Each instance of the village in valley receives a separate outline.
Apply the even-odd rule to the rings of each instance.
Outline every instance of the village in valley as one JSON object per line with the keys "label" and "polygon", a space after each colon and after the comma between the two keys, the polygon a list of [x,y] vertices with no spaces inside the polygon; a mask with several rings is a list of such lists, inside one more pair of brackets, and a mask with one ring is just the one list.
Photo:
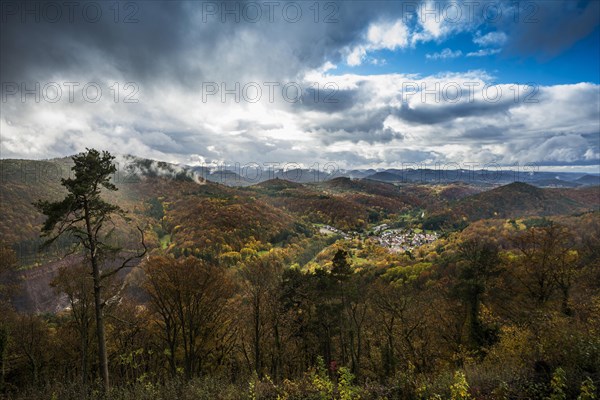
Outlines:
{"label": "village in valley", "polygon": [[393,228],[386,224],[381,224],[363,233],[352,231],[348,233],[329,225],[319,225],[319,231],[323,234],[336,234],[347,240],[354,238],[358,238],[364,240],[372,240],[393,253],[411,251],[416,248],[435,241],[439,238],[439,233],[434,231],[428,231],[417,228]]}
{"label": "village in valley", "polygon": [[434,231],[429,232],[418,229],[405,228],[389,229],[386,223],[377,227],[373,231],[374,235],[369,237],[374,239],[383,247],[387,248],[392,252],[401,252],[412,251],[413,249],[432,242],[438,239],[438,233]]}

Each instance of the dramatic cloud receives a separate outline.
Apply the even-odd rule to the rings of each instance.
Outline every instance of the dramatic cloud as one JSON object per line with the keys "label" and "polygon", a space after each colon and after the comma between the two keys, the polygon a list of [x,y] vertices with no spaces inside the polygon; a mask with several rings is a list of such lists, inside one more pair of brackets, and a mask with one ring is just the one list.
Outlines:
{"label": "dramatic cloud", "polygon": [[[253,2],[133,2],[130,10],[121,2],[118,16],[108,3],[81,2],[70,20],[66,9],[57,23],[22,12],[22,3],[12,2],[17,8],[2,8],[0,29],[2,98],[0,121],[1,157],[47,158],[70,155],[89,146],[161,160],[194,164],[221,162],[300,162],[307,165],[332,161],[346,167],[384,167],[406,162],[536,162],[557,165],[600,163],[597,82],[529,87],[508,82],[494,87],[496,65],[486,70],[471,71],[469,63],[484,62],[500,52],[556,55],[598,26],[596,2],[540,2],[534,17],[566,30],[561,33],[543,33],[549,24],[514,24],[514,2],[501,2],[504,18],[489,23],[483,11],[490,1],[476,2],[469,15],[460,2],[319,2],[317,9],[304,2],[257,3]],[[102,17],[94,24],[82,12],[90,3],[102,6]],[[466,63],[456,73],[433,68],[451,63],[430,61],[449,59]],[[460,48],[446,41],[460,34],[471,47]],[[426,73],[402,73],[418,70],[417,62],[428,68]]]}

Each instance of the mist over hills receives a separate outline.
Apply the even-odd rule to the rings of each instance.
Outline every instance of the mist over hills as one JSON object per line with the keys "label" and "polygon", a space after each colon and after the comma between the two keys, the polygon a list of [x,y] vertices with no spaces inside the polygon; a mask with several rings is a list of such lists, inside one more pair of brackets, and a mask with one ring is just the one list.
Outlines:
{"label": "mist over hills", "polygon": [[247,186],[275,178],[302,183],[313,183],[333,179],[339,177],[346,177],[356,179],[368,179],[385,182],[398,183],[425,183],[438,184],[460,182],[476,185],[485,186],[501,185],[513,182],[525,182],[538,187],[575,187],[596,185],[600,184],[600,176],[573,172],[550,172],[542,171],[528,172],[508,170],[475,170],[453,169],[438,170],[428,169],[389,169],[377,171],[372,169],[360,170],[348,170],[320,171],[312,169],[270,169],[266,170],[253,168],[242,169],[233,167],[221,166],[215,168],[197,167],[189,168],[198,173],[204,178],[211,181],[233,186]]}
{"label": "mist over hills", "polygon": [[539,187],[549,187],[563,188],[600,185],[600,174],[589,174],[578,172],[565,172],[541,171],[534,165],[512,169],[503,169],[497,165],[482,169],[465,169],[442,166],[435,168],[421,168],[416,165],[400,169],[396,168],[380,169],[357,169],[347,170],[339,168],[335,163],[325,163],[314,168],[301,168],[295,163],[266,163],[262,165],[255,163],[246,165],[217,163],[199,166],[193,166],[149,160],[128,155],[122,157],[123,169],[129,173],[140,173],[147,176],[154,174],[172,176],[179,174],[193,174],[206,180],[231,186],[249,186],[275,178],[300,183],[317,183],[341,177],[356,179],[368,179],[378,181],[396,183],[438,184],[460,182],[486,187],[517,182],[524,182]]}
{"label": "mist over hills", "polygon": [[[117,157],[117,171],[112,178],[120,191],[110,194],[109,200],[114,201],[130,212],[138,224],[160,226],[149,237],[153,244],[175,249],[193,249],[204,247],[209,251],[225,244],[239,250],[247,237],[254,236],[256,240],[279,241],[310,229],[310,223],[330,224],[344,230],[364,230],[369,225],[407,213],[424,213],[424,222],[429,226],[437,228],[457,226],[458,221],[497,217],[506,218],[522,215],[555,215],[589,211],[599,208],[599,187],[594,185],[600,177],[594,175],[577,173],[533,172],[525,174],[512,171],[423,170],[383,170],[321,171],[313,169],[273,169],[264,173],[257,169],[231,169],[220,167],[193,167],[127,156]],[[40,242],[38,230],[43,218],[31,204],[39,199],[57,200],[65,193],[59,180],[69,176],[71,164],[69,157],[44,161],[22,160],[1,160],[0,231],[4,242],[19,247],[22,253],[34,253]],[[192,227],[186,222],[191,220],[197,221]]]}
{"label": "mist over hills", "polygon": [[[326,163],[315,168],[301,168],[295,163],[266,163],[262,165],[255,163],[244,165],[237,164],[213,163],[197,166],[171,163],[141,158],[131,155],[117,156],[118,172],[114,179],[124,181],[145,177],[164,176],[179,179],[189,178],[205,180],[230,186],[250,186],[275,178],[298,183],[316,183],[342,177],[395,183],[438,184],[461,182],[473,185],[487,187],[503,185],[515,182],[522,182],[544,188],[569,188],[600,185],[600,173],[540,171],[536,166],[530,166],[513,169],[503,169],[497,166],[483,169],[467,169],[443,167],[435,168],[419,168],[417,165],[400,169],[396,168],[380,169],[355,169],[349,170],[341,169],[334,163]],[[71,161],[69,157],[59,159],[45,160],[47,166],[32,169],[28,160],[2,160],[2,179],[31,179],[44,176],[68,176]]]}

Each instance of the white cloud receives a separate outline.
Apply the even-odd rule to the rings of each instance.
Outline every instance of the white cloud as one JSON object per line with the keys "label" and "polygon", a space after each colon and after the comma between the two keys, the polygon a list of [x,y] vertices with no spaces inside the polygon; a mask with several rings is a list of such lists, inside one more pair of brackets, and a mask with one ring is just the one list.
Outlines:
{"label": "white cloud", "polygon": [[[591,84],[563,85],[537,88],[537,93],[531,96],[531,87],[506,84],[491,90],[483,90],[486,84],[493,82],[493,78],[479,73],[421,77],[398,75],[371,76],[345,75],[342,80],[360,82],[358,98],[364,99],[338,115],[319,114],[306,119],[304,128],[317,133],[327,141],[320,147],[342,149],[389,166],[398,160],[394,158],[400,149],[406,150],[404,162],[418,162],[429,159],[439,162],[469,162],[510,164],[519,163],[579,163],[600,162],[598,145],[594,137],[600,129],[594,110],[600,105],[596,94],[600,86]],[[371,129],[379,123],[388,130],[400,134],[402,138],[392,138],[388,141],[370,142],[375,133],[364,133],[371,122]],[[439,98],[430,93],[403,94],[403,88],[408,84],[415,84],[420,90],[426,87],[428,91],[439,86]],[[458,102],[452,103],[448,97],[454,98],[453,94],[444,93],[443,87],[454,88],[457,84],[463,91]],[[404,94],[406,101],[404,112],[397,100]],[[393,106],[379,119],[376,111]],[[476,84],[470,99],[468,86]],[[501,93],[497,101],[493,99],[496,89]],[[331,130],[322,128],[331,125]],[[360,125],[359,132],[353,129]]]}
{"label": "white cloud", "polygon": [[475,52],[470,52],[465,55],[468,57],[482,57],[497,54],[501,52],[501,49],[481,49]]}
{"label": "white cloud", "polygon": [[408,29],[402,20],[398,20],[392,23],[387,22],[371,25],[368,30],[367,35],[368,42],[371,49],[382,49],[395,50],[398,48],[403,48],[407,46],[409,33]]}
{"label": "white cloud", "polygon": [[417,25],[411,36],[411,45],[414,46],[420,42],[428,42],[433,41],[440,42],[447,38],[451,34],[470,30],[480,24],[463,5],[459,2],[451,0],[446,2],[428,0],[418,5],[416,19]]}
{"label": "white cloud", "polygon": [[346,63],[351,66],[361,65],[369,52],[380,50],[395,50],[405,48],[409,42],[409,31],[407,27],[401,19],[394,21],[388,21],[373,23],[368,27],[365,39],[362,43],[347,49]]}
{"label": "white cloud", "polygon": [[387,64],[387,60],[386,59],[382,59],[372,58],[372,59],[368,61],[373,65],[379,66],[383,66]]}
{"label": "white cloud", "polygon": [[346,61],[349,66],[356,66],[361,65],[363,61],[366,56],[367,50],[365,46],[357,46],[352,49],[347,56]]}
{"label": "white cloud", "polygon": [[474,43],[482,47],[495,46],[501,46],[506,43],[508,36],[503,32],[490,32],[484,35],[479,32],[477,32],[473,40]]}
{"label": "white cloud", "polygon": [[441,51],[442,52],[430,54],[426,54],[426,58],[435,60],[440,59],[444,59],[455,58],[459,57],[463,54],[461,50],[458,50],[454,51],[448,48],[446,48]]}
{"label": "white cloud", "polygon": [[437,6],[432,8],[432,5],[436,5],[436,3],[432,1],[427,1],[423,6],[418,9],[418,16],[417,20],[421,28],[421,30],[413,35],[412,40],[413,44],[420,41],[424,42],[439,39],[446,35],[450,30],[450,26],[445,23],[445,18],[439,15],[439,11],[431,12],[433,10],[438,10]]}
{"label": "white cloud", "polygon": [[[146,93],[142,103],[126,106],[109,101],[94,104],[21,102],[18,96],[10,97],[0,121],[4,157],[43,158],[68,155],[92,146],[118,153],[128,153],[156,159],[195,163],[215,159],[233,162],[301,162],[311,166],[314,162],[345,161],[351,167],[372,166],[390,166],[399,161],[406,162],[496,162],[508,164],[519,162],[583,163],[600,162],[600,156],[596,138],[599,131],[597,116],[599,85],[585,83],[542,87],[531,97],[531,88],[506,84],[500,86],[501,98],[495,103],[488,99],[495,96],[495,89],[486,94],[482,88],[494,79],[481,72],[424,76],[392,74],[382,75],[327,75],[327,66],[309,74],[312,83],[334,83],[338,89],[335,96],[340,102],[331,110],[328,104],[290,104],[280,99],[273,103],[264,100],[254,104],[229,102],[222,103],[220,97],[204,104],[198,94],[173,87]],[[439,88],[440,94],[407,93],[407,84],[414,84],[419,90]],[[462,88],[461,98],[454,103],[453,86]],[[470,97],[468,84],[476,84]]]}
{"label": "white cloud", "polygon": [[[356,44],[347,47],[345,51],[346,63],[350,66],[359,66],[368,58],[368,53],[384,49],[393,51],[409,47],[414,47],[418,44],[432,41],[441,42],[453,33],[472,30],[479,23],[469,19],[468,15],[462,15],[463,8],[457,3],[452,1],[445,3],[429,0],[415,7],[416,14],[410,14],[394,21],[381,21],[370,24],[364,38]],[[463,55],[460,50],[453,52],[444,50],[440,53],[432,54],[426,58],[435,59],[454,58]],[[449,5],[460,11],[458,17],[446,15]],[[477,39],[485,41],[499,40],[499,35],[489,35]]]}

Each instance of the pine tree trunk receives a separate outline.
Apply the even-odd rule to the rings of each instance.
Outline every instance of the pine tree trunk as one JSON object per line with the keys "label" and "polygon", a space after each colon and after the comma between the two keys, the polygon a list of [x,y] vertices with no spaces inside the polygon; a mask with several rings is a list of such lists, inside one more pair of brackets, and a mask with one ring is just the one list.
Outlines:
{"label": "pine tree trunk", "polygon": [[105,329],[103,319],[103,309],[101,279],[97,256],[96,241],[92,231],[88,204],[85,201],[84,209],[85,213],[84,216],[86,224],[92,270],[94,285],[95,314],[96,318],[96,329],[98,344],[98,349],[100,365],[100,373],[103,382],[104,390],[107,393],[110,387],[109,382],[108,363],[105,336]]}
{"label": "pine tree trunk", "polygon": [[99,269],[95,255],[92,259],[94,286],[95,311],[96,317],[96,330],[98,343],[98,347],[100,366],[100,374],[102,377],[105,393],[109,391],[109,382],[108,365],[103,316],[103,308],[101,292],[101,286]]}

